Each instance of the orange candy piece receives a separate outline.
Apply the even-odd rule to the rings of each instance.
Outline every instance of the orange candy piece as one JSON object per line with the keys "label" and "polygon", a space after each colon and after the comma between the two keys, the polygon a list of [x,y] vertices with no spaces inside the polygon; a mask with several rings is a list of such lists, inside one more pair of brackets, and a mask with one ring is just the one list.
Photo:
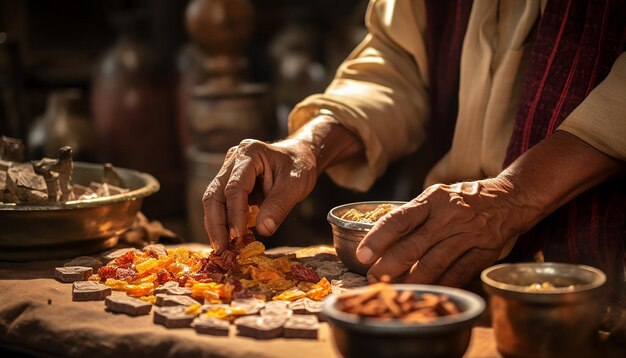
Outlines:
{"label": "orange candy piece", "polygon": [[332,293],[332,288],[330,282],[324,277],[310,290],[306,294],[307,297],[313,300],[320,301],[325,297],[331,293]]}

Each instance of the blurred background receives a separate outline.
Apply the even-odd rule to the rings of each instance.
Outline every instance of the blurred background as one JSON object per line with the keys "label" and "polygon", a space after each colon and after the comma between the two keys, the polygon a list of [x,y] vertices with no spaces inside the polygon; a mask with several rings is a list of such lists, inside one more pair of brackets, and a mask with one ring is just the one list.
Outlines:
{"label": "blurred background", "polygon": [[[72,145],[76,160],[101,163],[112,162],[115,166],[141,170],[154,175],[161,183],[161,191],[145,201],[142,211],[151,219],[158,219],[186,241],[207,242],[202,225],[202,193],[221,166],[225,151],[245,138],[276,140],[286,135],[287,116],[293,106],[308,95],[323,91],[341,62],[366,34],[363,22],[367,0],[91,0],[71,1],[0,0],[0,134],[22,139],[27,145],[27,159],[56,156],[59,146]],[[325,176],[321,177],[313,194],[296,207],[273,238],[264,242],[269,246],[331,243],[331,234],[325,215],[334,206],[352,201],[371,200],[405,200],[419,188],[404,173],[416,173],[409,160],[394,165],[369,193],[361,194],[337,187]]]}

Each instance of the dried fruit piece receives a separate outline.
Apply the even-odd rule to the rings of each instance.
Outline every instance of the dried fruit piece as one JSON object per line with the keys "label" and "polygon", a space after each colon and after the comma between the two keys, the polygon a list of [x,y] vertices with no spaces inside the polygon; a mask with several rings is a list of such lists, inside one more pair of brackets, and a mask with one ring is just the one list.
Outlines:
{"label": "dried fruit piece", "polygon": [[151,258],[141,263],[136,265],[135,268],[137,272],[141,274],[157,267],[158,265],[158,261],[157,259]]}
{"label": "dried fruit piece", "polygon": [[116,272],[117,268],[116,267],[108,266],[104,266],[99,269],[98,270],[98,275],[102,281],[110,278],[116,278]]}
{"label": "dried fruit piece", "polygon": [[151,283],[141,283],[143,284],[135,285],[128,285],[125,290],[128,295],[130,296],[137,297],[150,295],[153,293],[154,285]]}
{"label": "dried fruit piece", "polygon": [[244,262],[251,257],[260,255],[264,253],[265,249],[264,245],[260,242],[258,241],[254,241],[245,246],[241,251],[238,258],[238,261],[242,261]]}
{"label": "dried fruit piece", "polygon": [[322,278],[314,287],[314,288],[307,292],[306,295],[309,298],[313,300],[319,301],[321,300],[332,292],[332,288],[330,282],[326,278]]}
{"label": "dried fruit piece", "polygon": [[299,281],[316,282],[320,281],[320,278],[314,270],[306,268],[305,266],[297,262],[291,263],[291,276],[295,278],[295,279]]}
{"label": "dried fruit piece", "polygon": [[305,298],[306,296],[305,292],[302,291],[297,288],[294,287],[289,289],[274,297],[273,300],[278,301],[295,301],[299,299]]}

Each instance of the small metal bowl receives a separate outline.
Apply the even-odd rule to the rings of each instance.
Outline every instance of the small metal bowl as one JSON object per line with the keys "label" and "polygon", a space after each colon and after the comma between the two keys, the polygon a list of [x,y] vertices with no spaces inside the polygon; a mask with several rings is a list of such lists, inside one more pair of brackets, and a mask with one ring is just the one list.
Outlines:
{"label": "small metal bowl", "polygon": [[[521,263],[496,265],[483,271],[481,275],[484,289],[489,293],[493,324],[498,350],[507,357],[579,357],[594,356],[593,352],[597,349],[598,331],[601,315],[601,304],[603,300],[606,277],[602,271],[589,266],[558,263]],[[528,286],[545,281],[553,285],[557,288],[543,291],[529,291]]]}
{"label": "small metal bowl", "polygon": [[[363,319],[357,316],[340,311],[336,308],[336,304],[338,295],[331,295],[325,300],[322,313],[329,323],[334,337],[335,346],[345,358],[358,357],[391,357],[395,358],[408,357],[426,357],[430,358],[443,357],[449,358],[462,356],[467,349],[470,339],[473,325],[485,309],[485,303],[483,299],[473,293],[459,289],[440,286],[426,285],[394,284],[394,288],[401,291],[412,290],[418,298],[425,293],[431,293],[439,295],[447,295],[457,306],[462,313],[452,316],[445,316],[429,323],[406,323],[395,320],[387,321],[371,318]],[[367,286],[354,290],[359,291],[367,290]]]}
{"label": "small metal bowl", "polygon": [[[129,229],[140,209],[143,198],[159,191],[159,182],[150,175],[129,169],[115,168],[129,191],[121,194],[87,200],[78,200],[57,204],[30,205],[26,204],[0,204],[0,261],[24,261],[67,258],[96,252],[108,249],[117,244],[117,236]],[[72,177],[74,183],[88,186],[91,181],[102,182],[103,165],[75,162]]]}
{"label": "small metal bowl", "polygon": [[354,209],[365,212],[375,209],[379,204],[391,204],[396,207],[406,204],[404,201],[370,201],[366,202],[360,202],[345,204],[331,209],[327,215],[327,219],[331,226],[333,237],[333,244],[340,259],[346,267],[355,272],[365,275],[371,266],[371,265],[362,264],[356,257],[356,250],[359,244],[365,236],[374,225],[373,223],[364,223],[347,220],[341,218],[347,211]]}

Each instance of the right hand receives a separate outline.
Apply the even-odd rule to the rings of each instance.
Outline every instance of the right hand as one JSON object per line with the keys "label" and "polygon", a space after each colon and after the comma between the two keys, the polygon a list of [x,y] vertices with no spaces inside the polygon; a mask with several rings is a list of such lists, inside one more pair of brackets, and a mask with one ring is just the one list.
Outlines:
{"label": "right hand", "polygon": [[203,196],[204,218],[205,230],[214,249],[219,253],[227,247],[230,237],[242,236],[246,231],[249,197],[253,195],[260,207],[256,223],[257,232],[261,235],[268,236],[273,234],[296,204],[305,198],[313,189],[318,176],[316,158],[311,146],[297,139],[288,139],[271,145],[257,140],[245,139],[237,146],[230,148],[226,155],[224,164],[217,175],[208,186]]}

